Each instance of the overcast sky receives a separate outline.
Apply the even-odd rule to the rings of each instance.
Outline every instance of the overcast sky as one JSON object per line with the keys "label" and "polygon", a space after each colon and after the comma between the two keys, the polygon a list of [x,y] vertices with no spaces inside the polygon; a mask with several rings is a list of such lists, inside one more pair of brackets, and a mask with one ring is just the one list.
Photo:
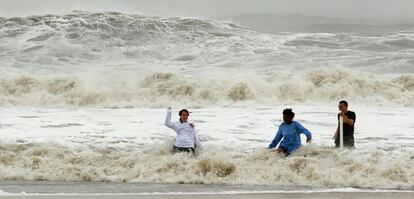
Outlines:
{"label": "overcast sky", "polygon": [[396,20],[394,19],[412,20],[414,23],[414,0],[0,0],[0,15],[5,17],[35,15],[44,14],[54,14],[67,13],[73,10],[98,11],[116,11],[149,15],[168,16],[186,16],[206,18],[224,18],[239,14],[254,13],[266,13],[283,14],[297,13],[309,15],[314,15],[349,18],[388,19]]}

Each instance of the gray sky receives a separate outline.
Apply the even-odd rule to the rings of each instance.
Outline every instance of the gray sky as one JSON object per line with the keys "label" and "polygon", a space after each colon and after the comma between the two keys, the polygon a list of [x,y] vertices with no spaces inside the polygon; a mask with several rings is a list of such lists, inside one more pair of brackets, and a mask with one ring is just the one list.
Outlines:
{"label": "gray sky", "polygon": [[73,10],[100,11],[117,11],[149,15],[168,16],[186,16],[206,18],[223,18],[235,15],[249,13],[265,13],[284,14],[297,13],[309,15],[316,15],[333,17],[354,18],[383,19],[394,19],[412,20],[414,23],[414,0],[0,0],[0,16],[7,17],[46,14],[54,14],[67,13]]}

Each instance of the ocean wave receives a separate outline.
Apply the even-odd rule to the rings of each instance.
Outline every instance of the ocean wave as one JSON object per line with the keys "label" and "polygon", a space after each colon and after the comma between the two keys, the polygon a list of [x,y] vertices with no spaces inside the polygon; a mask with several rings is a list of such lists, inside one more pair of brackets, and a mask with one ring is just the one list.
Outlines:
{"label": "ocean wave", "polygon": [[0,45],[0,49],[6,58],[11,57],[8,61],[12,65],[30,63],[38,63],[39,67],[43,65],[70,64],[84,63],[86,61],[119,60],[128,59],[154,61],[167,60],[180,62],[192,60],[194,56],[189,56],[184,53],[193,51],[197,48],[205,48],[207,52],[224,47],[236,53],[244,48],[248,50],[261,43],[266,44],[256,37],[255,32],[227,23],[208,20],[174,17],[166,18],[124,14],[115,12],[93,13],[76,12],[68,15],[52,15],[6,18],[0,19],[0,40],[4,45]]}
{"label": "ocean wave", "polygon": [[235,73],[205,74],[194,76],[181,74],[156,72],[147,74],[143,73],[138,74],[121,72],[101,77],[98,73],[94,76],[37,76],[13,74],[7,74],[0,76],[0,106],[23,106],[58,107],[83,106],[98,107],[163,107],[171,105],[184,105],[188,107],[198,107],[252,105],[270,105],[320,103],[335,103],[341,99],[347,99],[355,103],[366,105],[393,105],[411,107],[414,103],[414,76],[410,75],[384,76],[373,76],[363,73],[357,73],[345,68],[309,70],[303,73],[293,73],[289,71],[271,71],[263,74],[253,73]]}
{"label": "ocean wave", "polygon": [[108,147],[90,147],[84,146],[73,148],[54,145],[37,143],[39,144],[0,144],[0,180],[7,180],[90,181],[165,183],[212,184],[256,184],[260,185],[350,187],[402,189],[414,189],[413,162],[414,156],[412,152],[400,150],[388,151],[380,149],[373,149],[366,151],[340,150],[312,145],[305,146],[287,158],[274,152],[263,149],[245,151],[237,148],[218,146],[206,146],[204,151],[194,157],[188,154],[171,154],[172,143],[154,143],[150,146],[141,146],[137,148],[123,149]]}
{"label": "ocean wave", "polygon": [[413,56],[413,31],[399,32],[369,35],[346,33],[281,33],[267,34],[227,22],[201,19],[176,17],[156,17],[110,12],[91,13],[87,12],[75,12],[65,15],[49,15],[7,18],[0,18],[0,66],[6,70],[64,72],[83,69],[111,67],[116,71],[116,66],[123,65],[139,70],[156,66],[170,67],[174,66],[194,70],[211,67],[220,67],[255,68],[259,70],[264,67],[294,67],[305,68],[339,66],[359,68],[370,68],[376,72],[397,73],[413,72],[412,68]]}

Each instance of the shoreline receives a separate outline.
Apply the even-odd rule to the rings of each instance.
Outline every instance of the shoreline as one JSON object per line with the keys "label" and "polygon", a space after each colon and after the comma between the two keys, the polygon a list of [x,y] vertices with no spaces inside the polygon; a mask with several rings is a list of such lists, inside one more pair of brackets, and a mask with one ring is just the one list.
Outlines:
{"label": "shoreline", "polygon": [[6,195],[0,195],[0,198],[14,198],[12,199],[29,198],[27,197],[34,198],[44,199],[53,198],[60,198],[64,199],[69,198],[89,199],[100,198],[112,199],[119,198],[124,199],[135,198],[150,199],[155,198],[164,199],[180,199],[184,198],[207,199],[214,198],[243,199],[258,198],[262,199],[287,198],[306,198],[310,199],[325,198],[352,198],[356,199],[360,198],[373,199],[400,198],[398,199],[410,199],[414,197],[414,192],[323,192],[303,193],[293,192],[289,193],[228,193],[227,194],[221,193],[203,193],[171,194],[166,193],[164,194],[28,194]]}
{"label": "shoreline", "polygon": [[363,198],[373,199],[394,198],[414,198],[414,190],[376,189],[342,188],[314,187],[288,186],[270,186],[248,185],[210,185],[188,184],[160,184],[138,183],[91,182],[59,181],[0,181],[0,198],[12,198],[16,199],[29,197],[42,199],[55,198],[109,198],[107,199],[118,198],[126,199],[133,198],[141,198],[145,199],[160,198],[169,198],[173,199],[184,198],[207,199],[214,198],[242,199],[255,198],[265,199],[270,198]]}

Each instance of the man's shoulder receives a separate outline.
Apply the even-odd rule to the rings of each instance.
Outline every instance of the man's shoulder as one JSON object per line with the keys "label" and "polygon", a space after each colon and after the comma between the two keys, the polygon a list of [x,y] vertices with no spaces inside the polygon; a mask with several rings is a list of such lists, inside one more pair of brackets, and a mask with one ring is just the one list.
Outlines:
{"label": "man's shoulder", "polygon": [[356,120],[354,119],[356,119],[356,115],[355,112],[351,111],[348,111],[346,115],[348,116],[348,118]]}
{"label": "man's shoulder", "polygon": [[351,115],[355,115],[357,114],[353,111],[348,110],[348,114]]}
{"label": "man's shoulder", "polygon": [[303,125],[298,121],[294,120],[296,121],[293,121],[293,122],[296,127],[301,126]]}

